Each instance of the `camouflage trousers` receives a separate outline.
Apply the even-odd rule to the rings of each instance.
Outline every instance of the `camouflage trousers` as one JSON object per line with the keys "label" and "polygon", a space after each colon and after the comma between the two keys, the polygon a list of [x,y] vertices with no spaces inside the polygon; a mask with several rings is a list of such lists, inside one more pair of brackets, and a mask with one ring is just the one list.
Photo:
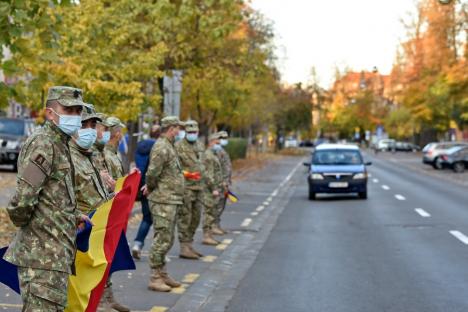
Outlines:
{"label": "camouflage trousers", "polygon": [[222,196],[217,203],[216,208],[216,217],[215,224],[219,226],[220,226],[221,221],[221,217],[225,209],[227,198],[224,196]]}
{"label": "camouflage trousers", "polygon": [[181,205],[155,203],[150,201],[150,210],[152,215],[153,223],[154,237],[151,248],[149,257],[150,263],[150,267],[153,269],[161,269],[165,264],[165,257],[172,247],[174,242],[175,230],[178,210],[181,209]]}
{"label": "camouflage trousers", "polygon": [[202,190],[194,190],[186,189],[184,197],[184,204],[178,212],[177,224],[179,241],[182,243],[189,243],[193,242],[194,237],[196,230],[200,224],[201,214],[202,209],[203,205]]}
{"label": "camouflage trousers", "polygon": [[67,301],[67,290],[69,274],[62,272],[36,269],[24,267],[18,267],[18,273],[23,304],[22,312],[47,312],[64,311]]}
{"label": "camouflage trousers", "polygon": [[218,215],[218,210],[217,206],[218,198],[215,198],[212,194],[208,192],[204,192],[204,206],[203,231],[206,232],[210,231],[216,223],[217,213]]}

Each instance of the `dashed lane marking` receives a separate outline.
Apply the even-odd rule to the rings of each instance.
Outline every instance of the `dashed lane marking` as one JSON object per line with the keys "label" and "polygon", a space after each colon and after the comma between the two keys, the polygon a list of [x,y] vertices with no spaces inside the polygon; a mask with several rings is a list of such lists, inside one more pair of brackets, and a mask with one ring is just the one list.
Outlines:
{"label": "dashed lane marking", "polygon": [[272,192],[271,196],[274,197],[276,197],[278,193],[278,191],[280,190],[276,189]]}
{"label": "dashed lane marking", "polygon": [[266,201],[265,200],[262,204],[262,205],[267,206],[268,206],[270,202]]}
{"label": "dashed lane marking", "polygon": [[386,185],[382,185],[382,188],[385,190],[390,190],[390,187]]}
{"label": "dashed lane marking", "polygon": [[374,183],[379,183],[379,180],[375,178],[373,180]]}
{"label": "dashed lane marking", "polygon": [[169,292],[176,294],[181,294],[185,293],[186,290],[189,285],[187,284],[182,284],[180,287],[176,288],[171,288],[173,289]]}
{"label": "dashed lane marking", "polygon": [[395,196],[396,199],[402,201],[406,200],[406,199],[403,195],[397,194]]}
{"label": "dashed lane marking", "polygon": [[262,205],[256,208],[257,213],[258,212],[260,212],[264,210],[266,208]]}
{"label": "dashed lane marking", "polygon": [[251,213],[251,216],[257,216],[259,213],[256,211],[255,211]]}
{"label": "dashed lane marking", "polygon": [[200,259],[204,262],[210,263],[214,262],[217,258],[217,256],[212,255],[208,255],[203,257]]}
{"label": "dashed lane marking", "polygon": [[368,177],[372,177],[372,174],[370,173],[368,173]]}
{"label": "dashed lane marking", "polygon": [[250,218],[246,218],[241,224],[242,227],[246,227],[249,226],[252,221],[252,219]]}
{"label": "dashed lane marking", "polygon": [[217,247],[214,247],[218,250],[224,250],[229,246],[227,245],[222,243],[215,246]]}
{"label": "dashed lane marking", "polygon": [[421,217],[426,218],[431,217],[431,215],[423,209],[421,208],[416,208],[415,210]]}
{"label": "dashed lane marking", "polygon": [[221,242],[224,244],[228,245],[232,243],[233,241],[233,239],[225,239]]}
{"label": "dashed lane marking", "polygon": [[194,273],[190,273],[186,275],[185,274],[184,280],[183,278],[182,283],[186,283],[191,284],[193,283],[199,278],[200,274]]}
{"label": "dashed lane marking", "polygon": [[462,233],[458,231],[450,231],[451,236],[452,235],[466,245],[468,245],[468,237],[466,236]]}

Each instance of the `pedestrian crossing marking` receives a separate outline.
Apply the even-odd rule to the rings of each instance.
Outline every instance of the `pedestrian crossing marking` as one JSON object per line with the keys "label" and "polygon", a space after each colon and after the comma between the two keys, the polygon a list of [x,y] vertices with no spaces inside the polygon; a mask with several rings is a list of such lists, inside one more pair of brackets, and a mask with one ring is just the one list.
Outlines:
{"label": "pedestrian crossing marking", "polygon": [[172,288],[171,293],[177,294],[181,294],[185,293],[186,290],[188,286],[188,284],[182,284],[180,287],[176,288]]}
{"label": "pedestrian crossing marking", "polygon": [[159,306],[155,306],[148,312],[164,312],[168,310],[168,308],[166,307]]}
{"label": "pedestrian crossing marking", "polygon": [[193,283],[199,278],[200,274],[194,273],[190,273],[186,275],[182,281],[184,283]]}
{"label": "pedestrian crossing marking", "polygon": [[209,263],[214,262],[217,258],[217,256],[211,255],[207,255],[209,256],[205,256],[200,259],[204,262],[208,262]]}

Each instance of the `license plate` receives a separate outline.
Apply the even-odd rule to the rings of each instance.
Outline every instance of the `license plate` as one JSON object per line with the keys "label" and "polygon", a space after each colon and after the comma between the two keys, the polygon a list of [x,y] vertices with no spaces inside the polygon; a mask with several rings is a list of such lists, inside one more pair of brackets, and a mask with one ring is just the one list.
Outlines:
{"label": "license plate", "polygon": [[348,186],[348,182],[330,182],[329,185],[330,188],[347,188]]}

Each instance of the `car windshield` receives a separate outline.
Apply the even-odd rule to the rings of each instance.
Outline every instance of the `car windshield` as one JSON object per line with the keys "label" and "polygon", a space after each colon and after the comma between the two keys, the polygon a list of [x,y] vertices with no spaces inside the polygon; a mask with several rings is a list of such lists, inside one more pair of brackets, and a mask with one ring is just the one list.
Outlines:
{"label": "car windshield", "polygon": [[313,156],[312,163],[315,165],[357,165],[362,164],[362,158],[360,152],[355,150],[342,150],[336,149],[338,150],[328,150],[316,151]]}
{"label": "car windshield", "polygon": [[24,122],[20,120],[8,119],[4,119],[0,120],[0,134],[3,134],[20,136],[24,135],[25,129]]}

